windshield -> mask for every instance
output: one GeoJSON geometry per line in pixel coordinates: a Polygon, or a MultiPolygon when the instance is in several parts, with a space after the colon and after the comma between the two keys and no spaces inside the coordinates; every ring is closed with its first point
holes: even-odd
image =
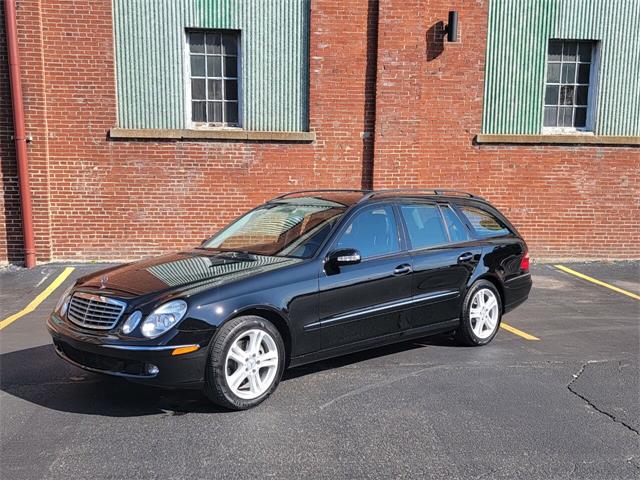
{"type": "Polygon", "coordinates": [[[340,217],[346,210],[345,206],[332,202],[315,200],[309,204],[295,203],[282,203],[266,204],[246,214],[204,243],[201,247],[228,251],[245,252],[262,255],[307,258],[313,256],[340,217]]]}

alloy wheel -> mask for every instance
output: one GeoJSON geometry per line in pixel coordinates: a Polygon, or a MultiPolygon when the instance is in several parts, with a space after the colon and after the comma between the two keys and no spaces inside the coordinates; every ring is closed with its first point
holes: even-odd
{"type": "Polygon", "coordinates": [[[482,288],[476,292],[471,302],[469,316],[471,327],[475,335],[481,339],[485,339],[491,336],[497,327],[499,316],[499,304],[494,292],[487,288],[482,288]]]}
{"type": "Polygon", "coordinates": [[[279,360],[279,355],[275,340],[268,332],[258,329],[252,329],[241,333],[233,342],[227,354],[225,364],[225,377],[227,384],[234,394],[240,398],[247,400],[252,400],[261,396],[272,386],[278,370],[279,360]]]}

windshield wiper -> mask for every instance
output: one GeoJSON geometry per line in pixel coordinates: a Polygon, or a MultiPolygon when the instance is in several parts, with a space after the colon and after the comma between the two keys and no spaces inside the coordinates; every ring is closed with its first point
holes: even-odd
{"type": "Polygon", "coordinates": [[[215,256],[220,258],[227,259],[241,260],[250,261],[255,261],[258,259],[255,255],[245,251],[227,251],[216,254],[215,256]]]}

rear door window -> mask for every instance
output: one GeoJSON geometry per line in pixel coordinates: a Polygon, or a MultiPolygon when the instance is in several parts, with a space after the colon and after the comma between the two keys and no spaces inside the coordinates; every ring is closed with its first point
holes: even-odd
{"type": "Polygon", "coordinates": [[[460,211],[462,212],[469,221],[475,231],[480,237],[485,238],[495,237],[510,234],[511,232],[498,218],[486,211],[475,207],[465,206],[459,206],[460,211]]]}
{"type": "Polygon", "coordinates": [[[442,205],[441,207],[450,238],[453,243],[458,243],[472,240],[468,229],[449,205],[442,205]]]}
{"type": "Polygon", "coordinates": [[[412,249],[420,249],[445,244],[449,242],[439,209],[436,205],[426,204],[404,204],[399,207],[407,229],[412,249]]]}

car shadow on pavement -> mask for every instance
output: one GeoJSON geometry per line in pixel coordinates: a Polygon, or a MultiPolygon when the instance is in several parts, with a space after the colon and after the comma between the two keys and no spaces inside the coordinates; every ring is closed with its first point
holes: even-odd
{"type": "Polygon", "coordinates": [[[431,346],[451,347],[458,346],[450,335],[440,335],[402,342],[371,349],[318,362],[290,369],[285,372],[283,376],[283,381],[300,377],[306,375],[320,372],[354,364],[365,361],[419,348],[431,346]]]}
{"type": "Polygon", "coordinates": [[[91,373],[70,365],[57,357],[52,344],[17,351],[0,355],[0,389],[4,392],[27,401],[50,409],[67,412],[94,415],[120,417],[155,415],[161,414],[174,415],[195,412],[227,412],[207,401],[200,391],[192,390],[171,390],[133,383],[121,378],[91,373]]]}
{"type": "MultiPolygon", "coordinates": [[[[238,414],[212,404],[199,390],[171,390],[133,383],[123,379],[91,373],[72,366],[57,357],[51,344],[7,353],[0,355],[0,390],[12,396],[46,408],[64,412],[116,417],[130,417],[152,415],[181,415],[189,413],[205,413],[238,414]]],[[[428,338],[418,341],[409,341],[365,351],[288,370],[283,377],[284,381],[413,349],[431,346],[454,346],[453,341],[445,336],[428,338]]]]}

